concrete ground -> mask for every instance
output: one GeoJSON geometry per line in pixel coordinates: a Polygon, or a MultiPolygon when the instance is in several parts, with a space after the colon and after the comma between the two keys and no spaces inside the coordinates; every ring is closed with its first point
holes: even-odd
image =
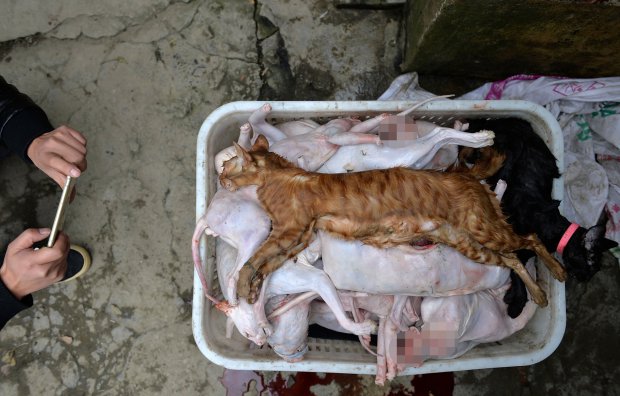
{"type": "MultiPolygon", "coordinates": [[[[192,267],[190,242],[195,220],[195,158],[197,130],[209,113],[222,104],[238,100],[282,100],[373,99],[381,94],[397,74],[401,56],[401,10],[336,9],[330,1],[119,0],[42,2],[35,0],[5,0],[0,8],[0,74],[38,102],[47,112],[53,124],[68,124],[88,137],[88,171],[78,180],[78,197],[69,209],[66,230],[73,242],[87,246],[93,255],[93,267],[83,279],[35,293],[35,306],[14,318],[0,333],[0,395],[126,395],[180,394],[187,395],[315,394],[412,395],[426,394],[419,378],[400,378],[384,388],[375,386],[373,376],[296,375],[291,373],[234,373],[209,362],[195,346],[191,328],[192,267]]],[[[455,373],[454,395],[620,395],[620,375],[617,355],[620,350],[619,266],[611,259],[589,285],[568,284],[568,322],[565,338],[556,352],[544,362],[520,369],[512,368],[455,373]]],[[[26,227],[50,226],[60,190],[36,170],[11,157],[0,165],[0,244],[6,244],[26,227]]],[[[452,375],[437,377],[444,387],[451,387],[452,375]]]]}

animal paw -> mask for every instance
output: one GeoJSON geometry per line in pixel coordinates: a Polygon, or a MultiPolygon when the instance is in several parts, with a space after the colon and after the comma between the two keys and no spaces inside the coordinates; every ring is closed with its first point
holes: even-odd
{"type": "Polygon", "coordinates": [[[272,107],[269,103],[265,103],[261,108],[261,111],[267,113],[271,112],[272,111],[272,107]]]}
{"type": "Polygon", "coordinates": [[[458,120],[457,120],[454,122],[453,129],[460,131],[467,131],[469,127],[469,123],[463,123],[462,121],[458,120]]]}
{"type": "Polygon", "coordinates": [[[398,372],[398,368],[396,364],[393,362],[388,362],[387,365],[387,370],[386,379],[391,381],[392,380],[395,378],[398,372]]]}
{"type": "Polygon", "coordinates": [[[567,271],[565,270],[561,267],[555,271],[552,271],[552,274],[554,278],[561,282],[562,282],[566,281],[567,277],[567,271]]]}
{"type": "Polygon", "coordinates": [[[471,134],[476,137],[476,142],[471,142],[474,144],[470,147],[476,147],[476,148],[488,146],[493,144],[493,140],[495,137],[495,133],[492,131],[486,130],[471,134]]]}
{"type": "Polygon", "coordinates": [[[548,301],[545,292],[541,290],[530,293],[531,294],[532,300],[539,306],[542,308],[547,306],[548,305],[548,301]]]}
{"type": "Polygon", "coordinates": [[[215,237],[217,237],[220,235],[218,234],[214,231],[207,227],[205,230],[205,234],[208,235],[215,237]]]}
{"type": "Polygon", "coordinates": [[[241,125],[240,129],[240,133],[245,134],[249,134],[252,130],[251,125],[248,123],[244,123],[246,124],[241,125]]]}
{"type": "Polygon", "coordinates": [[[230,314],[234,307],[229,304],[228,302],[224,301],[223,301],[216,304],[215,303],[215,308],[227,315],[227,316],[230,315],[230,314]]]}
{"type": "Polygon", "coordinates": [[[376,332],[377,328],[376,323],[370,320],[365,320],[364,322],[358,323],[353,323],[348,326],[347,330],[354,334],[363,336],[371,334],[376,332]]]}

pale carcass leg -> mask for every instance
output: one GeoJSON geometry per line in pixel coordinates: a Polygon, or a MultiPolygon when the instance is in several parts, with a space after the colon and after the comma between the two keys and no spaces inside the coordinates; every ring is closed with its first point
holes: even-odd
{"type": "MultiPolygon", "coordinates": [[[[366,335],[371,333],[376,329],[376,324],[369,320],[360,323],[356,323],[347,316],[337,291],[331,280],[325,272],[314,267],[304,262],[304,255],[298,255],[297,263],[287,267],[285,272],[284,267],[273,273],[270,284],[270,288],[278,291],[279,294],[289,294],[300,293],[308,291],[318,294],[323,300],[332,310],[340,325],[345,329],[355,335],[366,335]]],[[[271,314],[268,319],[291,308],[293,305],[287,304],[271,314]]]]}
{"type": "Polygon", "coordinates": [[[329,143],[341,146],[349,145],[368,144],[381,144],[381,141],[378,135],[372,134],[359,133],[349,132],[340,132],[336,134],[327,138],[327,140],[329,143]]]}
{"type": "Polygon", "coordinates": [[[420,320],[420,309],[422,297],[418,296],[411,296],[408,298],[402,313],[401,320],[405,320],[406,325],[408,329],[418,321],[420,320]]]}
{"type": "Polygon", "coordinates": [[[397,362],[397,341],[398,327],[391,319],[391,317],[386,317],[386,319],[383,333],[385,353],[385,358],[387,370],[386,378],[391,381],[398,373],[399,368],[397,362]]]}
{"type": "Polygon", "coordinates": [[[385,384],[387,367],[386,358],[384,331],[387,317],[380,317],[379,323],[379,327],[377,335],[377,362],[375,383],[382,386],[385,384]]]}
{"type": "Polygon", "coordinates": [[[265,337],[270,337],[273,333],[273,328],[270,324],[266,316],[265,309],[266,297],[266,293],[267,285],[271,276],[270,273],[265,280],[261,288],[261,291],[258,298],[254,304],[253,309],[257,323],[259,327],[264,333],[265,337]]]}
{"type": "Polygon", "coordinates": [[[408,331],[408,326],[403,325],[402,321],[402,317],[405,306],[410,296],[402,295],[395,295],[394,298],[394,302],[390,313],[390,317],[393,323],[397,325],[400,331],[408,331]]]}
{"type": "Polygon", "coordinates": [[[281,140],[287,137],[284,133],[274,126],[268,123],[265,118],[271,112],[272,108],[269,103],[266,103],[257,110],[252,113],[249,118],[249,123],[254,131],[254,139],[260,134],[264,135],[269,141],[270,145],[277,141],[281,140]]]}
{"type": "Polygon", "coordinates": [[[328,137],[327,142],[341,146],[347,145],[370,144],[382,144],[379,136],[370,132],[377,128],[379,125],[389,114],[384,113],[353,126],[347,131],[340,132],[328,137]]]}
{"type": "Polygon", "coordinates": [[[252,145],[251,144],[251,138],[252,128],[250,124],[246,123],[242,125],[241,124],[239,137],[237,143],[243,148],[247,150],[250,150],[252,145]]]}
{"type": "Polygon", "coordinates": [[[229,316],[227,317],[226,326],[226,338],[228,339],[232,338],[233,333],[235,326],[234,320],[229,316]]]}
{"type": "MultiPolygon", "coordinates": [[[[360,313],[357,307],[356,300],[354,296],[350,296],[350,306],[354,321],[358,323],[361,322],[360,313]]],[[[358,339],[359,339],[362,346],[370,353],[375,356],[378,355],[371,350],[370,344],[371,338],[369,334],[367,335],[358,335],[358,339]]]]}
{"type": "Polygon", "coordinates": [[[411,145],[411,149],[425,153],[411,166],[418,168],[416,165],[429,163],[440,148],[445,145],[449,144],[453,144],[476,148],[481,147],[488,146],[493,144],[494,133],[490,131],[483,131],[475,133],[471,133],[461,132],[450,128],[438,127],[423,137],[416,139],[414,144],[411,145]]]}
{"type": "Polygon", "coordinates": [[[381,122],[387,118],[390,114],[384,113],[372,118],[371,118],[351,127],[348,132],[359,133],[369,133],[377,128],[381,122]]]}
{"type": "Polygon", "coordinates": [[[203,269],[202,262],[200,255],[200,241],[203,235],[208,228],[207,224],[206,215],[203,215],[198,221],[196,225],[192,239],[192,253],[195,270],[200,280],[205,297],[216,305],[216,307],[224,312],[228,309],[228,304],[225,303],[218,300],[214,297],[210,295],[203,269]]]}

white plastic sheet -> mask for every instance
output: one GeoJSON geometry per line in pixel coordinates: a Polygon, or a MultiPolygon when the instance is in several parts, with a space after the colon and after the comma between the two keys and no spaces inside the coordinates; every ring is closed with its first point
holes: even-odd
{"type": "MultiPolygon", "coordinates": [[[[565,215],[569,220],[586,227],[596,224],[602,210],[606,209],[609,219],[606,236],[620,243],[620,77],[615,77],[584,79],[574,79],[534,75],[516,75],[501,81],[489,82],[457,99],[486,100],[513,99],[527,100],[542,105],[555,116],[563,130],[565,153],[565,169],[559,169],[564,174],[565,192],[565,215]]],[[[418,73],[408,73],[398,77],[379,99],[384,100],[427,98],[429,93],[418,86],[418,73]]]]}
{"type": "Polygon", "coordinates": [[[596,161],[596,155],[620,158],[620,77],[584,79],[573,79],[526,75],[517,75],[502,81],[488,83],[477,89],[462,96],[461,99],[517,99],[528,100],[545,106],[557,119],[563,130],[565,147],[565,169],[563,170],[565,187],[565,216],[570,220],[586,227],[596,224],[601,212],[605,208],[610,219],[606,236],[620,243],[620,217],[614,209],[620,207],[620,178],[609,179],[608,173],[618,165],[614,162],[608,162],[605,168],[596,161]]]}

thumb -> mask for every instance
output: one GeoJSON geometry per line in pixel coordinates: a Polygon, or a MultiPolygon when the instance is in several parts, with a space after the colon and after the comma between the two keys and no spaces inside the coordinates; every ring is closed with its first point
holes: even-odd
{"type": "Polygon", "coordinates": [[[24,231],[11,243],[12,247],[18,250],[22,250],[31,248],[34,243],[42,240],[46,238],[50,235],[51,230],[48,228],[42,228],[38,229],[32,228],[24,231]]]}

